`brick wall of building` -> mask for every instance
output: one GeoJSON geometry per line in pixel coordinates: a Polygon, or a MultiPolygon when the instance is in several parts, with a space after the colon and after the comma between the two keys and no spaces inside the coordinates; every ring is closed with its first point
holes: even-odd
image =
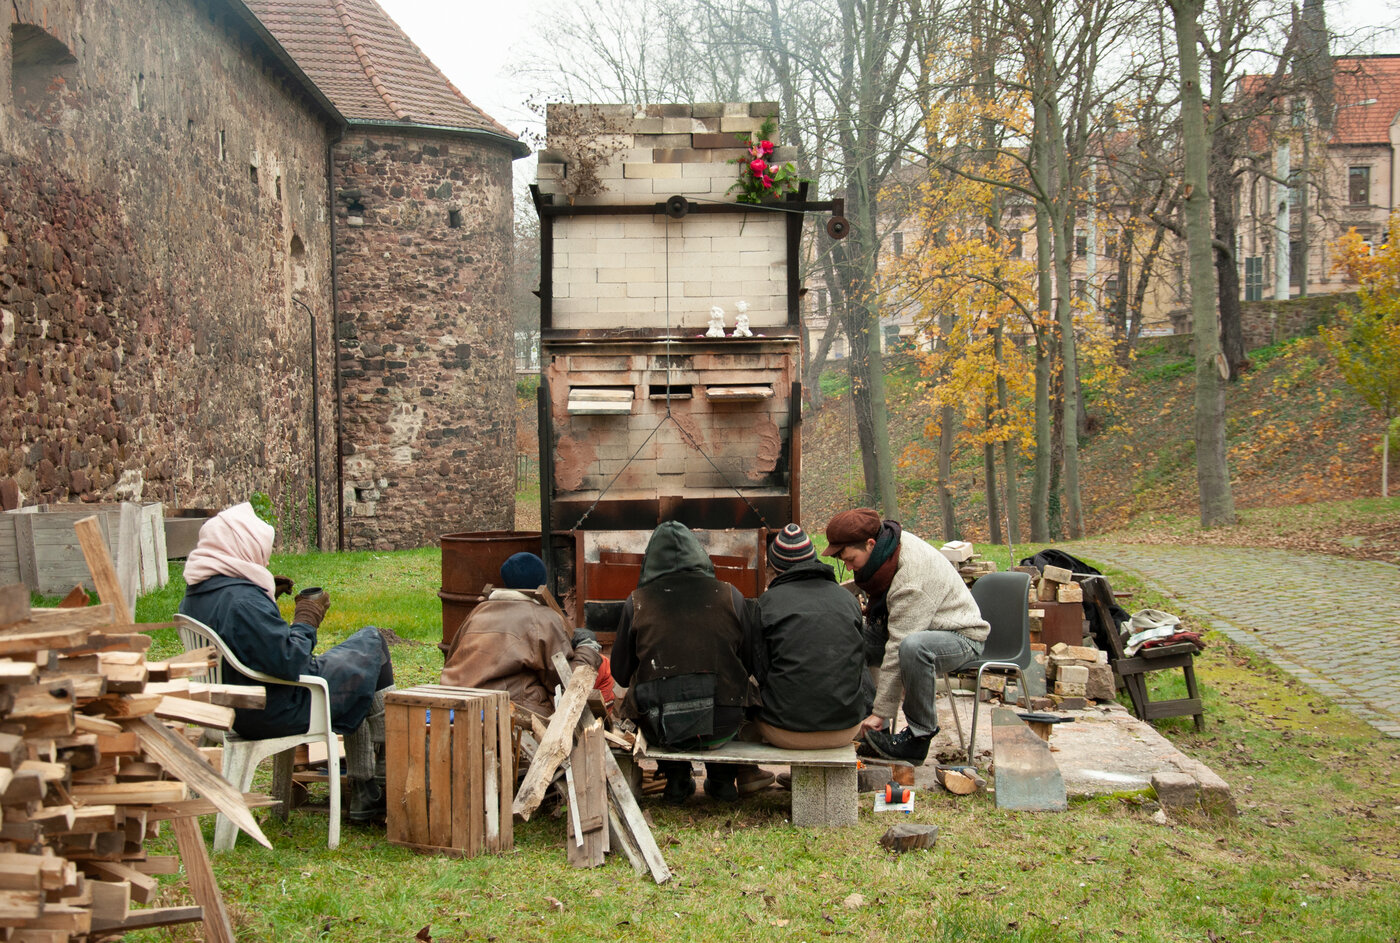
{"type": "Polygon", "coordinates": [[[18,0],[0,7],[0,376],[0,496],[7,505],[127,497],[176,505],[221,506],[265,492],[279,512],[283,545],[299,546],[314,538],[308,504],[320,492],[322,525],[334,546],[334,427],[326,120],[295,83],[268,63],[252,36],[218,4],[173,0],[114,5],[77,0],[18,0]],[[313,406],[319,405],[323,463],[319,490],[315,479],[313,406]],[[292,297],[316,312],[321,377],[313,376],[311,317],[292,297]]]}
{"type": "Polygon", "coordinates": [[[340,312],[345,531],[347,548],[392,548],[431,545],[444,533],[512,528],[513,524],[515,410],[508,278],[513,239],[511,157],[504,147],[443,135],[353,131],[335,148],[337,286],[340,312]]]}

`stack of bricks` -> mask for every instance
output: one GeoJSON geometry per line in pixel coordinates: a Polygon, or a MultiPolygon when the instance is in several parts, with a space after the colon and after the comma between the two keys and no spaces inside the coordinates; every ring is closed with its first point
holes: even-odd
{"type": "Polygon", "coordinates": [[[953,564],[966,584],[970,586],[979,578],[987,573],[996,572],[998,568],[995,561],[984,560],[975,551],[970,542],[955,540],[945,543],[940,549],[940,553],[953,564]]]}
{"type": "Polygon", "coordinates": [[[1039,651],[1033,656],[1045,666],[1047,684],[1051,687],[1045,704],[1034,705],[1042,708],[1068,710],[1083,709],[1091,702],[1115,700],[1116,681],[1112,667],[1107,663],[1107,653],[1093,646],[1073,646],[1058,642],[1046,651],[1039,651]]]}
{"type": "Polygon", "coordinates": [[[1034,601],[1053,601],[1063,603],[1082,603],[1083,599],[1082,590],[1078,582],[1074,580],[1072,572],[1064,568],[1048,565],[1043,568],[1036,586],[1036,595],[1034,601]]]}

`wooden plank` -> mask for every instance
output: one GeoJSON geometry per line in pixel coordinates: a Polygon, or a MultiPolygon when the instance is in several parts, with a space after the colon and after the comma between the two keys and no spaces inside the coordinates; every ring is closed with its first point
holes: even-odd
{"type": "Polygon", "coordinates": [[[573,672],[557,709],[551,719],[545,741],[541,743],[518,791],[513,806],[513,812],[526,820],[538,807],[561,762],[572,747],[574,730],[586,704],[588,693],[596,683],[597,669],[587,666],[581,666],[573,672]]]}
{"type": "Polygon", "coordinates": [[[214,802],[222,813],[262,845],[271,849],[270,843],[243,802],[241,793],[206,763],[194,747],[160,723],[146,717],[123,722],[129,729],[136,733],[145,751],[162,764],[170,773],[197,790],[200,795],[214,802]]]}
{"type": "Polygon", "coordinates": [[[484,821],[483,826],[485,851],[496,852],[501,850],[501,833],[504,823],[509,823],[510,813],[501,811],[509,800],[513,782],[506,786],[503,795],[501,769],[503,758],[500,753],[501,747],[498,736],[497,714],[499,710],[497,702],[491,698],[484,698],[479,713],[482,726],[482,769],[484,821]]]}
{"type": "Polygon", "coordinates": [[[123,600],[134,601],[146,589],[143,578],[140,539],[140,508],[132,502],[122,502],[118,518],[115,558],[115,571],[123,600]]]}
{"type": "Polygon", "coordinates": [[[131,932],[137,930],[184,923],[199,922],[204,920],[203,908],[197,906],[185,907],[148,908],[131,911],[123,922],[110,924],[100,921],[94,920],[91,929],[93,933],[100,932],[106,934],[131,932]]]}
{"type": "Polygon", "coordinates": [[[133,608],[123,591],[106,545],[102,538],[98,520],[95,516],[83,518],[73,524],[85,559],[101,601],[112,605],[113,624],[124,625],[134,623],[133,608]]]}
{"type": "Polygon", "coordinates": [[[466,786],[469,831],[467,847],[473,855],[480,853],[486,847],[485,819],[486,799],[488,791],[485,779],[483,706],[482,710],[466,711],[467,748],[468,756],[466,786]]]}
{"type": "Polygon", "coordinates": [[[407,785],[406,790],[408,839],[416,844],[432,844],[427,815],[428,783],[426,743],[427,729],[427,716],[424,710],[413,708],[410,712],[410,719],[407,734],[407,785]]]}
{"type": "Polygon", "coordinates": [[[93,880],[86,882],[92,893],[91,911],[94,918],[119,922],[126,919],[130,906],[132,889],[130,883],[123,881],[93,880]]]}
{"type": "Polygon", "coordinates": [[[123,862],[95,861],[86,861],[81,864],[84,872],[101,880],[126,882],[130,888],[130,898],[142,904],[149,903],[159,892],[159,882],[149,875],[143,873],[123,862]]]}
{"type": "MultiPolygon", "coordinates": [[[[210,800],[202,798],[196,798],[175,802],[155,804],[145,810],[148,822],[156,822],[179,817],[199,816],[218,813],[222,810],[210,800]]],[[[243,802],[247,808],[270,808],[280,805],[279,800],[267,794],[251,792],[243,794],[243,802]]]]}
{"type": "Polygon", "coordinates": [[[179,873],[180,867],[180,858],[175,855],[164,855],[160,856],[148,855],[147,858],[127,861],[130,866],[144,874],[153,875],[174,875],[179,873]]]}
{"type": "Polygon", "coordinates": [[[411,708],[396,702],[386,704],[385,714],[386,724],[386,793],[387,801],[386,824],[386,837],[389,842],[398,844],[409,840],[407,821],[407,768],[406,759],[411,708]]]}
{"type": "Polygon", "coordinates": [[[146,804],[171,802],[185,799],[187,795],[187,784],[181,780],[114,783],[74,784],[71,788],[72,797],[88,804],[146,804]]]}
{"type": "Polygon", "coordinates": [[[578,826],[582,834],[574,835],[574,814],[568,817],[569,839],[566,843],[569,863],[577,867],[595,867],[603,865],[607,842],[607,792],[601,752],[604,748],[600,722],[595,721],[586,728],[570,757],[570,766],[575,780],[578,826]]]}
{"type": "Polygon", "coordinates": [[[0,627],[27,620],[30,612],[30,593],[27,586],[20,584],[12,584],[0,587],[0,627]]]}
{"type": "Polygon", "coordinates": [[[499,824],[499,850],[513,849],[513,818],[511,807],[516,774],[515,753],[513,746],[509,696],[503,692],[491,695],[491,700],[495,702],[497,755],[498,759],[497,795],[499,824]]]}
{"type": "Polygon", "coordinates": [[[160,701],[154,712],[155,716],[222,730],[230,730],[234,721],[235,709],[173,696],[165,695],[160,701]]]}
{"type": "Polygon", "coordinates": [[[470,821],[468,817],[471,806],[471,797],[477,788],[469,774],[470,738],[468,731],[472,724],[471,715],[476,712],[469,710],[458,713],[451,726],[451,762],[453,789],[450,840],[451,846],[470,855],[476,854],[480,850],[470,844],[470,821]]]}
{"type": "Polygon", "coordinates": [[[206,939],[212,943],[233,943],[234,938],[226,909],[209,861],[208,851],[197,818],[175,818],[171,824],[176,837],[181,859],[190,885],[191,894],[203,912],[206,939]]]}
{"type": "Polygon", "coordinates": [[[431,715],[428,732],[428,778],[429,782],[428,815],[430,833],[440,844],[451,835],[451,812],[453,799],[451,785],[451,745],[450,732],[453,721],[452,711],[440,708],[431,715]]]}
{"type": "Polygon", "coordinates": [[[34,554],[33,537],[33,525],[34,515],[31,513],[5,514],[4,516],[13,520],[14,536],[17,553],[18,580],[28,587],[38,587],[37,567],[34,554]]]}
{"type": "MultiPolygon", "coordinates": [[[[664,883],[671,878],[671,873],[645,819],[627,780],[610,750],[603,750],[603,760],[611,807],[616,810],[616,828],[626,850],[629,841],[657,884],[664,883]]],[[[567,661],[561,653],[554,653],[553,662],[557,674],[562,678],[570,671],[567,661]]],[[[587,719],[592,720],[591,711],[587,719]]]]}

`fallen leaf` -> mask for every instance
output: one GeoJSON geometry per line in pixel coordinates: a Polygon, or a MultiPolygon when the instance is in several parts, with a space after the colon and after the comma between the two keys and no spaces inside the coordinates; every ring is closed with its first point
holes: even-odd
{"type": "Polygon", "coordinates": [[[424,925],[416,934],[414,939],[420,943],[432,943],[432,937],[430,931],[430,925],[424,925]]]}
{"type": "Polygon", "coordinates": [[[865,905],[865,900],[862,894],[858,893],[853,893],[843,900],[843,906],[848,909],[858,909],[865,905]]]}
{"type": "Polygon", "coordinates": [[[556,898],[549,896],[547,896],[543,899],[552,906],[556,910],[560,912],[564,912],[564,904],[556,898]]]}

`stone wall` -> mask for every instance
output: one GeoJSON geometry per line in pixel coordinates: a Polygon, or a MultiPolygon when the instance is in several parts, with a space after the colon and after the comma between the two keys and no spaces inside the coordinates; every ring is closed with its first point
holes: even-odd
{"type": "Polygon", "coordinates": [[[508,296],[512,238],[512,160],[507,148],[447,135],[422,136],[400,132],[353,131],[335,148],[337,281],[343,390],[343,492],[346,548],[395,548],[431,545],[444,533],[504,529],[513,527],[515,417],[512,332],[508,296]]]}
{"type": "Polygon", "coordinates": [[[6,505],[133,498],[187,506],[222,506],[265,492],[279,513],[283,545],[301,546],[316,537],[308,502],[320,492],[322,527],[334,547],[334,426],[326,119],[298,87],[269,63],[255,39],[218,4],[178,0],[115,4],[68,0],[18,0],[0,7],[0,393],[0,496],[6,505]],[[313,411],[319,405],[322,448],[321,487],[315,479],[313,411]],[[313,376],[311,317],[293,298],[316,312],[321,377],[313,376]]]}

